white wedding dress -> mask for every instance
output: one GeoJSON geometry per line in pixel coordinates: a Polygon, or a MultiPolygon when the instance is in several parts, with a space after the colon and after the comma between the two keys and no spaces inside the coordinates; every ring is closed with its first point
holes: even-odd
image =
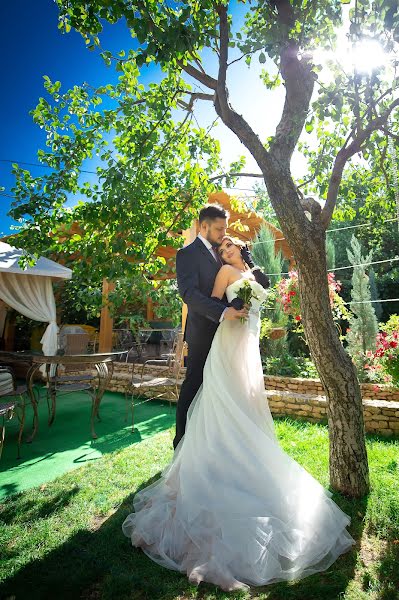
{"type": "MultiPolygon", "coordinates": [[[[346,530],[351,520],[330,498],[330,494],[304,469],[281,449],[275,436],[273,422],[265,395],[259,347],[259,306],[267,295],[263,287],[251,279],[251,286],[258,299],[252,301],[248,322],[223,321],[217,330],[205,365],[203,383],[190,408],[185,435],[176,450],[172,461],[158,481],[138,493],[134,500],[134,512],[123,522],[123,532],[154,561],[167,568],[186,573],[191,582],[208,581],[226,590],[245,588],[245,584],[259,586],[283,580],[298,579],[328,568],[339,555],[350,549],[354,541],[346,530]]],[[[242,280],[229,285],[226,291],[229,302],[234,298],[242,280]]]]}

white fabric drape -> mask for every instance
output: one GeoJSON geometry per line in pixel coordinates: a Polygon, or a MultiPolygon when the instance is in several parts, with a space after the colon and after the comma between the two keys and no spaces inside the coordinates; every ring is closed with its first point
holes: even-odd
{"type": "Polygon", "coordinates": [[[18,274],[0,272],[0,298],[4,300],[7,304],[25,316],[34,320],[49,323],[40,341],[41,342],[44,355],[49,356],[55,355],[57,351],[57,341],[58,327],[56,323],[56,308],[51,278],[44,276],[28,275],[22,276],[18,274]]]}

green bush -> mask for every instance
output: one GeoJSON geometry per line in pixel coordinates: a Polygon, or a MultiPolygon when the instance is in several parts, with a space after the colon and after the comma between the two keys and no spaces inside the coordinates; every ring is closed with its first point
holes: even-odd
{"type": "Polygon", "coordinates": [[[264,373],[267,375],[308,378],[318,378],[318,374],[314,365],[310,358],[302,356],[293,356],[287,353],[285,355],[279,356],[272,356],[264,357],[262,361],[264,373]]]}

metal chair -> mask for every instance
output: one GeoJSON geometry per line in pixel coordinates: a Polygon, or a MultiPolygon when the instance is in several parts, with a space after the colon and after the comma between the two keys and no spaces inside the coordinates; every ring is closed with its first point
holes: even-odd
{"type": "Polygon", "coordinates": [[[9,420],[16,414],[20,423],[18,435],[17,452],[17,458],[20,459],[20,450],[25,421],[25,395],[27,391],[27,386],[17,386],[12,370],[7,367],[0,367],[0,416],[2,420],[2,425],[0,425],[0,459],[4,445],[5,433],[5,422],[9,420]],[[7,401],[1,401],[7,398],[7,401]]]}
{"type": "Polygon", "coordinates": [[[65,344],[64,351],[65,355],[71,355],[86,354],[90,338],[89,334],[85,333],[66,333],[65,336],[65,344]]]}
{"type": "Polygon", "coordinates": [[[138,335],[136,335],[129,329],[113,329],[113,347],[115,351],[121,350],[121,357],[118,359],[121,360],[122,354],[125,354],[124,358],[126,363],[129,362],[129,357],[132,356],[134,363],[136,359],[140,360],[142,355],[143,350],[141,342],[138,335]]]}
{"type": "MultiPolygon", "coordinates": [[[[62,364],[51,363],[46,370],[47,378],[47,392],[46,397],[48,409],[48,425],[50,426],[54,422],[56,413],[56,402],[58,394],[76,392],[86,392],[92,400],[92,411],[94,408],[94,401],[96,394],[93,382],[97,375],[93,373],[90,365],[73,361],[68,362],[67,357],[62,364]]],[[[86,354],[90,339],[89,333],[65,333],[64,338],[64,357],[86,354]]]]}
{"type": "Polygon", "coordinates": [[[126,388],[125,393],[126,406],[128,406],[128,397],[130,394],[131,400],[132,422],[132,432],[134,432],[134,407],[154,399],[164,398],[169,400],[170,407],[172,401],[177,402],[179,394],[180,374],[181,374],[184,345],[183,333],[179,332],[176,336],[172,352],[168,355],[166,359],[150,359],[142,363],[139,374],[135,374],[136,365],[133,365],[132,375],[131,379],[126,388]],[[158,366],[157,375],[145,374],[145,368],[150,365],[158,366]],[[140,397],[145,398],[140,401],[135,403],[135,397],[140,397]]]}

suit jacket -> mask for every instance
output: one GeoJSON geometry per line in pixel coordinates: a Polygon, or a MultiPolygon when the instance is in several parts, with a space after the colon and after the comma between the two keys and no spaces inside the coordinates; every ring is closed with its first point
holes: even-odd
{"type": "Polygon", "coordinates": [[[210,346],[226,304],[210,299],[216,276],[222,264],[215,261],[210,252],[198,237],[192,243],[178,251],[176,257],[176,267],[177,281],[180,295],[188,307],[188,313],[185,331],[185,338],[189,344],[205,344],[210,346]]]}

